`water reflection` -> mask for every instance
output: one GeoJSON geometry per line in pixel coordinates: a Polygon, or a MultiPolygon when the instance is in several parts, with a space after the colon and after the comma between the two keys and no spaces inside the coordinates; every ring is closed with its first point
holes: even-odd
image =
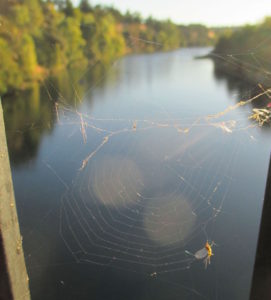
{"type": "Polygon", "coordinates": [[[44,135],[52,132],[55,119],[54,108],[54,104],[45,97],[44,93],[39,84],[34,84],[31,89],[19,94],[17,94],[15,98],[9,96],[4,98],[3,105],[4,114],[7,137],[7,141],[11,163],[18,165],[36,157],[41,140],[44,135]]]}
{"type": "Polygon", "coordinates": [[[6,102],[7,119],[10,151],[14,151],[15,132],[25,127],[27,134],[31,136],[31,143],[20,133],[23,142],[18,144],[19,151],[24,146],[29,157],[12,157],[20,162],[36,157],[36,165],[21,166],[19,170],[13,165],[13,174],[28,266],[33,299],[90,299],[128,299],[135,295],[136,299],[158,299],[163,296],[172,299],[245,299],[249,288],[254,249],[257,237],[257,227],[264,183],[266,158],[270,148],[270,140],[262,138],[257,128],[248,128],[248,115],[252,110],[236,109],[221,118],[207,119],[207,115],[223,111],[237,98],[228,93],[225,79],[220,78],[225,84],[217,84],[218,79],[213,77],[213,62],[209,60],[194,60],[192,56],[201,54],[201,50],[194,49],[142,56],[127,57],[107,70],[90,68],[88,74],[82,72],[52,76],[33,96],[31,108],[26,110],[31,97],[27,96],[27,101],[18,100],[18,107],[6,102]],[[219,246],[214,249],[214,256],[209,269],[205,270],[202,262],[192,262],[186,251],[194,253],[203,247],[207,239],[214,240],[219,246]],[[82,161],[92,153],[96,154],[91,156],[83,170],[79,171],[82,161]],[[59,124],[55,116],[55,100],[59,103],[59,124]],[[40,124],[32,138],[31,123],[40,124]],[[82,127],[86,130],[86,142],[82,137],[82,127]],[[124,291],[123,282],[132,288],[124,291]],[[256,137],[252,141],[250,133],[256,137]]]}
{"type": "MultiPolygon", "coordinates": [[[[92,99],[89,87],[95,84],[102,88],[105,79],[105,75],[110,67],[100,64],[84,69],[73,69],[72,72],[63,72],[54,74],[43,83],[34,83],[26,90],[12,95],[8,95],[3,98],[3,107],[7,137],[8,146],[11,163],[17,166],[28,161],[36,158],[41,141],[44,136],[52,133],[57,120],[56,115],[55,103],[59,102],[72,107],[74,109],[81,105],[82,97],[88,95],[87,99],[91,103],[92,99]]],[[[117,78],[117,72],[115,76],[111,76],[110,81],[117,78]]]]}
{"type": "MultiPolygon", "coordinates": [[[[246,100],[256,96],[263,92],[264,88],[271,88],[268,86],[264,87],[264,83],[260,82],[257,84],[250,81],[246,79],[245,73],[251,70],[243,70],[245,69],[240,70],[240,73],[236,73],[236,70],[232,71],[231,70],[227,63],[223,62],[218,59],[214,59],[214,75],[217,81],[226,81],[228,90],[230,94],[236,94],[235,100],[238,102],[242,100],[246,100]]],[[[265,108],[270,101],[270,95],[267,94],[260,97],[255,101],[251,102],[252,108],[265,108]]],[[[270,126],[266,126],[270,128],[270,126]]]]}
{"type": "MultiPolygon", "coordinates": [[[[38,83],[32,85],[29,90],[10,96],[3,97],[3,105],[7,134],[7,138],[11,162],[16,165],[26,162],[36,157],[42,137],[52,132],[56,122],[55,111],[55,102],[59,102],[74,108],[80,107],[83,97],[87,102],[91,109],[99,94],[99,99],[106,99],[112,94],[108,94],[112,86],[124,85],[128,88],[132,88],[135,84],[144,87],[145,94],[151,90],[154,83],[153,75],[159,61],[159,70],[166,76],[164,80],[172,79],[176,78],[173,66],[177,59],[182,59],[186,64],[189,57],[185,56],[178,57],[174,55],[174,59],[167,55],[162,56],[162,60],[159,56],[142,55],[138,64],[138,56],[133,56],[126,58],[119,62],[117,67],[108,65],[97,64],[83,69],[73,69],[72,72],[63,72],[52,75],[48,80],[39,85],[38,83]],[[95,98],[92,94],[95,89],[95,98]],[[129,59],[129,63],[125,62],[129,59]]],[[[254,84],[242,80],[233,73],[222,67],[220,60],[214,60],[214,64],[213,73],[217,81],[226,81],[228,91],[232,94],[238,94],[234,97],[238,103],[242,99],[248,99],[257,95],[262,91],[259,87],[254,84]]],[[[253,108],[265,107],[270,101],[269,96],[263,96],[251,103],[253,108]]],[[[264,130],[269,130],[271,126],[263,126],[264,130]]]]}

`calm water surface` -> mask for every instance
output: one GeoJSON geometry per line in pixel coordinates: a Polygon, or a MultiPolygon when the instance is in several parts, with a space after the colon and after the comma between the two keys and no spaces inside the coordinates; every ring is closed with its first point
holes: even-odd
{"type": "Polygon", "coordinates": [[[213,62],[207,59],[195,60],[195,56],[206,54],[211,49],[183,49],[174,52],[127,56],[106,69],[96,66],[89,69],[60,74],[45,83],[15,97],[3,99],[14,185],[32,297],[34,299],[124,299],[248,299],[252,273],[271,142],[269,128],[259,128],[249,119],[253,106],[248,104],[223,114],[218,114],[242,99],[249,99],[255,92],[255,88],[226,78],[217,73],[213,62]],[[211,263],[206,269],[203,262],[192,255],[204,247],[206,241],[214,242],[211,263]]]}

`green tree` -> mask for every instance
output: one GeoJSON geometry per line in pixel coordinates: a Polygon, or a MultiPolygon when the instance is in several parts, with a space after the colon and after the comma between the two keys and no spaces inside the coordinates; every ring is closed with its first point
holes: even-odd
{"type": "Polygon", "coordinates": [[[18,88],[20,87],[23,81],[22,74],[17,61],[13,54],[13,52],[8,43],[4,39],[0,38],[0,58],[1,56],[0,63],[0,95],[5,93],[13,89],[18,88]]]}
{"type": "Polygon", "coordinates": [[[27,6],[30,19],[28,30],[28,33],[30,33],[33,35],[39,35],[41,34],[40,29],[44,21],[44,19],[42,9],[39,0],[24,0],[24,5],[27,6]]]}
{"type": "Polygon", "coordinates": [[[20,63],[21,71],[23,72],[25,81],[26,80],[31,80],[34,76],[37,66],[37,59],[36,55],[35,46],[33,39],[30,35],[25,34],[22,39],[19,58],[20,56],[20,63]]]}
{"type": "Polygon", "coordinates": [[[93,12],[93,9],[88,0],[81,0],[79,5],[80,11],[84,13],[88,13],[93,12]]]}
{"type": "Polygon", "coordinates": [[[117,30],[116,25],[114,19],[111,15],[107,15],[98,19],[96,17],[96,28],[94,33],[91,37],[90,43],[89,44],[91,48],[87,50],[91,52],[91,56],[94,60],[98,60],[107,63],[123,54],[125,50],[125,42],[123,37],[117,30]]]}
{"type": "Polygon", "coordinates": [[[63,20],[63,21],[60,25],[60,29],[64,39],[65,39],[64,51],[68,61],[68,64],[71,65],[78,63],[86,63],[86,60],[83,53],[84,47],[86,43],[82,36],[82,34],[80,28],[80,22],[74,18],[68,17],[63,20]]]}
{"type": "Polygon", "coordinates": [[[64,52],[65,44],[65,39],[60,29],[60,25],[64,19],[64,14],[58,11],[56,11],[54,5],[51,3],[47,3],[43,5],[43,11],[44,21],[42,25],[42,36],[37,37],[35,40],[37,52],[38,62],[45,67],[56,70],[66,66],[67,62],[67,59],[64,52]]]}
{"type": "Polygon", "coordinates": [[[63,10],[63,12],[64,12],[66,16],[70,17],[74,17],[75,13],[74,12],[73,4],[72,4],[71,0],[66,0],[65,7],[63,10]]]}
{"type": "Polygon", "coordinates": [[[84,13],[82,16],[80,27],[81,28],[82,36],[84,39],[86,43],[84,49],[84,53],[86,57],[90,60],[91,59],[93,59],[93,55],[91,49],[93,41],[93,37],[95,33],[96,29],[96,22],[95,17],[93,13],[84,13]]]}

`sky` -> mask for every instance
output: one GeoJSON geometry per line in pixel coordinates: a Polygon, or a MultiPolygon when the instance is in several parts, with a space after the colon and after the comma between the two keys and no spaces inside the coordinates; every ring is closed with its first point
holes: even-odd
{"type": "MultiPolygon", "coordinates": [[[[161,19],[167,19],[169,18],[176,23],[180,24],[201,23],[210,26],[221,26],[225,25],[229,26],[234,25],[241,25],[249,23],[255,23],[261,21],[265,16],[270,15],[271,17],[271,0],[188,0],[89,0],[91,4],[113,5],[116,8],[123,12],[129,9],[132,12],[140,12],[143,17],[147,17],[151,14],[154,18],[161,19]]],[[[79,0],[73,0],[74,4],[78,4],[79,0]]]]}

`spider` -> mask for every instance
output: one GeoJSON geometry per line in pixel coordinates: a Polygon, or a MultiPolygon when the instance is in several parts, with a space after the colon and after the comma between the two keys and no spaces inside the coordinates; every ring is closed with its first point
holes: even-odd
{"type": "Polygon", "coordinates": [[[205,270],[207,267],[209,263],[210,265],[211,260],[211,256],[213,256],[214,255],[212,249],[213,244],[214,246],[214,242],[210,242],[212,243],[210,245],[208,241],[207,241],[204,247],[204,248],[201,249],[197,251],[194,255],[195,258],[199,260],[203,260],[205,266],[205,270]]]}

